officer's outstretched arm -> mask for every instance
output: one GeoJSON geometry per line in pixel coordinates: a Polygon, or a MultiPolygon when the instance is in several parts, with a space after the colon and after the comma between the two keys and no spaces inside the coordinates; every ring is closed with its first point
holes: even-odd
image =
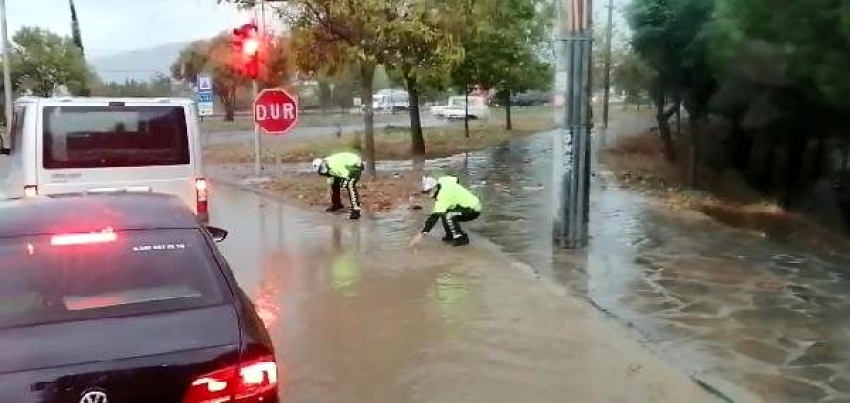
{"type": "Polygon", "coordinates": [[[434,212],[426,219],[425,225],[422,231],[422,233],[429,233],[433,228],[436,224],[442,215],[444,213],[440,213],[434,212]]]}

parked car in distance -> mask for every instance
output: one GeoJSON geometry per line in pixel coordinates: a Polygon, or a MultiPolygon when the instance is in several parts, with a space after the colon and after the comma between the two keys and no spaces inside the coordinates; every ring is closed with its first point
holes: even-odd
{"type": "Polygon", "coordinates": [[[208,218],[208,191],[202,163],[203,152],[197,113],[193,100],[182,98],[88,98],[58,97],[54,98],[22,97],[15,101],[9,144],[0,149],[0,198],[30,197],[91,190],[144,189],[176,195],[204,221],[208,218]]]}
{"type": "Polygon", "coordinates": [[[490,115],[490,110],[485,97],[479,96],[468,96],[469,104],[467,109],[466,104],[467,96],[453,96],[449,98],[446,106],[441,108],[432,107],[431,111],[435,116],[439,116],[448,119],[464,119],[468,112],[469,119],[488,119],[490,115]]]}
{"type": "Polygon", "coordinates": [[[153,402],[277,402],[279,380],[272,342],[253,304],[240,287],[215,243],[226,238],[226,230],[204,226],[176,195],[125,192],[58,195],[0,201],[0,370],[0,402],[30,403],[153,402]]]}

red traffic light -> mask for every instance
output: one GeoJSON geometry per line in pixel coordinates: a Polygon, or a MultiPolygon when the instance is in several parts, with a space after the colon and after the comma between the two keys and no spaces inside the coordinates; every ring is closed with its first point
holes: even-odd
{"type": "Polygon", "coordinates": [[[257,55],[260,45],[260,41],[256,38],[247,38],[242,44],[242,51],[244,55],[252,57],[257,55]]]}

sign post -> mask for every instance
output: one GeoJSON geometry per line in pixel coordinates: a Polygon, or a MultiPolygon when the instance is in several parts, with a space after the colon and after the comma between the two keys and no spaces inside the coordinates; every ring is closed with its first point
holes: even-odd
{"type": "Polygon", "coordinates": [[[213,89],[213,81],[211,76],[207,74],[199,74],[197,80],[197,98],[196,98],[199,116],[210,116],[214,114],[213,89]]]}

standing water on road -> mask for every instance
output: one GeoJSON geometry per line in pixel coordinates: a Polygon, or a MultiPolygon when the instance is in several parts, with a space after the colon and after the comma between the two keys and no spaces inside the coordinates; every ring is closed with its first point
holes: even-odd
{"type": "Polygon", "coordinates": [[[554,280],[606,312],[635,328],[646,343],[697,377],[732,398],[751,392],[768,402],[827,402],[850,401],[850,322],[845,314],[850,308],[850,255],[836,255],[795,248],[719,224],[700,214],[672,212],[633,191],[619,188],[611,173],[596,169],[591,199],[591,242],[585,254],[553,249],[551,241],[554,198],[548,185],[552,182],[551,147],[554,133],[544,133],[485,152],[471,154],[467,161],[445,168],[458,174],[484,197],[485,213],[473,229],[495,242],[507,253],[533,266],[540,274],[554,280]]]}
{"type": "Polygon", "coordinates": [[[273,339],[276,349],[283,402],[367,403],[378,402],[504,402],[531,401],[538,403],[573,401],[595,403],[631,402],[706,403],[718,401],[686,376],[653,355],[598,315],[592,308],[541,285],[534,277],[479,248],[451,248],[431,238],[415,251],[404,248],[422,222],[398,215],[376,220],[351,221],[339,216],[309,214],[257,195],[224,187],[216,187],[211,219],[213,224],[230,230],[230,236],[220,245],[242,286],[250,294],[273,339]]]}

